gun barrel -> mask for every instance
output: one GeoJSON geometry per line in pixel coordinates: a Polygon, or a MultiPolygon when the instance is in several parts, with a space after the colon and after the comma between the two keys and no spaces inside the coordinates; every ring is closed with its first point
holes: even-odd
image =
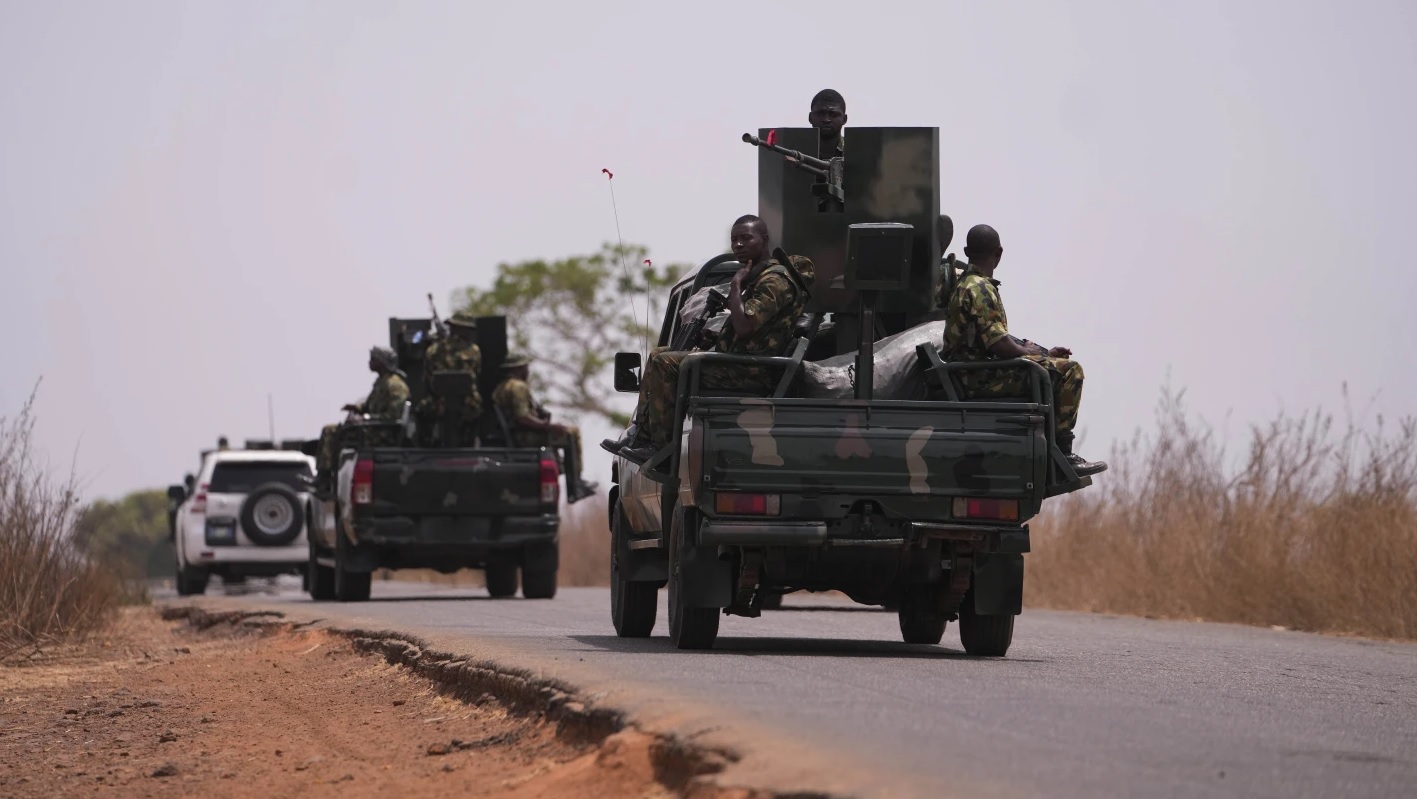
{"type": "Polygon", "coordinates": [[[770,150],[792,159],[797,167],[824,178],[829,177],[830,162],[806,155],[800,152],[762,141],[759,137],[746,133],[741,137],[744,142],[754,146],[770,150]]]}

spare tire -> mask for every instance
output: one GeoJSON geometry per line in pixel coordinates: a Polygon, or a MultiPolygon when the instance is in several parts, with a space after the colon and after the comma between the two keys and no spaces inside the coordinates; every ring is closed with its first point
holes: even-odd
{"type": "Polygon", "coordinates": [[[302,530],[304,521],[301,498],[285,484],[273,482],[259,486],[247,496],[242,506],[239,517],[244,533],[254,544],[262,546],[283,546],[292,543],[302,530]]]}

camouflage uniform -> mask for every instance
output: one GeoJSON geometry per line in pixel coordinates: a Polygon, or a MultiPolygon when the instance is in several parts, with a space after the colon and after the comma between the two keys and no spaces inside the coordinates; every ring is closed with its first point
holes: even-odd
{"type": "MultiPolygon", "coordinates": [[[[409,400],[410,392],[408,386],[399,374],[391,372],[377,378],[366,400],[357,406],[359,412],[367,414],[373,419],[396,421],[401,419],[404,403],[409,400]]],[[[326,425],[322,430],[316,468],[325,471],[333,470],[338,452],[338,434],[343,425],[326,425]]],[[[385,444],[384,435],[373,435],[368,443],[375,445],[385,444]]]]}
{"type": "Polygon", "coordinates": [[[481,351],[478,345],[470,342],[465,344],[450,339],[435,342],[428,347],[425,356],[425,380],[428,390],[422,404],[421,412],[426,418],[435,419],[442,417],[445,411],[444,398],[432,394],[432,377],[435,372],[469,372],[473,379],[473,386],[470,394],[464,398],[463,421],[454,441],[445,442],[452,446],[472,446],[475,442],[477,431],[476,421],[482,412],[482,399],[476,385],[481,368],[481,351]]]}
{"type": "MultiPolygon", "coordinates": [[[[973,361],[996,360],[987,348],[1008,335],[1007,317],[998,289],[999,281],[987,277],[969,267],[959,279],[948,301],[943,356],[946,361],[973,361]]],[[[1077,420],[1084,377],[1082,366],[1073,360],[1042,355],[1029,355],[1024,358],[1039,363],[1048,370],[1051,381],[1057,428],[1060,433],[1072,431],[1077,420]]],[[[1014,369],[985,369],[960,373],[957,377],[967,399],[1030,395],[1029,383],[1026,371],[1014,369]]]]}
{"type": "MultiPolygon", "coordinates": [[[[801,256],[791,256],[789,260],[804,284],[800,289],[779,257],[787,257],[777,251],[756,278],[743,288],[743,311],[750,319],[761,320],[756,331],[748,337],[738,338],[729,322],[715,346],[717,352],[747,355],[780,356],[786,353],[793,327],[802,313],[815,274],[811,260],[801,256]]],[[[652,445],[659,449],[671,440],[679,374],[683,359],[691,353],[660,347],[651,352],[640,387],[639,404],[652,445]]],[[[766,395],[771,391],[779,369],[774,367],[733,364],[705,364],[700,369],[699,387],[703,389],[747,391],[766,395]]]]}
{"type": "Polygon", "coordinates": [[[580,429],[573,425],[565,425],[565,433],[557,433],[547,430],[534,430],[517,425],[517,420],[524,417],[547,418],[548,414],[534,400],[530,387],[525,381],[515,378],[506,378],[494,390],[492,397],[495,407],[500,410],[512,432],[515,445],[521,447],[546,447],[567,449],[573,455],[576,474],[572,476],[579,481],[581,465],[583,461],[580,429]]]}

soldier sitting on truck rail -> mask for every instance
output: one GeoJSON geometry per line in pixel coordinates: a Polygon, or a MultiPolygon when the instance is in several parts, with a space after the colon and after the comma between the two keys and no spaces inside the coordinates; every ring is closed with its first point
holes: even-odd
{"type": "MultiPolygon", "coordinates": [[[[1020,358],[1034,361],[1047,368],[1051,381],[1056,420],[1056,442],[1076,473],[1081,476],[1103,471],[1108,467],[1104,462],[1089,462],[1073,452],[1074,430],[1079,410],[1084,374],[1080,364],[1070,359],[1071,351],[1064,347],[1045,348],[1030,342],[1021,342],[1009,335],[1007,318],[994,275],[1002,256],[1002,248],[998,233],[989,225],[975,225],[967,234],[965,253],[969,262],[948,298],[943,356],[947,361],[973,361],[1020,358]]],[[[1027,394],[1028,379],[1023,370],[1015,369],[962,371],[957,377],[965,396],[973,399],[1027,394]]]]}
{"type": "Polygon", "coordinates": [[[551,422],[551,413],[535,401],[528,383],[530,357],[509,354],[501,367],[503,378],[493,392],[492,401],[511,428],[514,441],[510,443],[523,447],[547,446],[561,449],[564,454],[567,499],[568,503],[575,503],[594,494],[597,486],[582,479],[583,457],[580,431],[577,426],[551,422]]]}
{"type": "MultiPolygon", "coordinates": [[[[734,222],[731,234],[731,249],[743,267],[732,277],[727,303],[729,318],[714,348],[716,352],[745,355],[784,356],[791,339],[792,329],[806,304],[814,278],[814,266],[809,259],[771,249],[766,224],[756,215],[745,215],[734,222]]],[[[636,416],[645,420],[633,439],[619,452],[622,456],[640,465],[670,442],[680,367],[688,351],[654,351],[645,367],[636,416]]],[[[725,389],[768,394],[778,370],[754,365],[708,363],[701,368],[699,386],[705,389],[725,389]]]]}
{"type": "Polygon", "coordinates": [[[466,372],[472,376],[472,387],[470,393],[462,398],[464,409],[459,431],[442,431],[443,446],[453,447],[469,447],[474,445],[477,434],[477,421],[482,411],[482,399],[477,387],[482,357],[480,348],[475,341],[477,326],[475,317],[465,312],[457,312],[447,322],[448,338],[436,341],[427,348],[424,361],[424,374],[428,389],[419,412],[426,419],[439,419],[446,413],[448,398],[436,395],[433,390],[433,375],[438,372],[466,372]]]}
{"type": "MultiPolygon", "coordinates": [[[[365,414],[372,418],[387,421],[398,421],[401,417],[404,405],[409,400],[410,390],[397,367],[397,357],[392,350],[380,347],[375,347],[370,350],[368,366],[377,376],[368,396],[362,403],[344,405],[342,410],[352,414],[365,414]]],[[[342,425],[327,425],[322,430],[317,459],[317,470],[324,474],[330,472],[335,466],[337,435],[342,425]]]]}

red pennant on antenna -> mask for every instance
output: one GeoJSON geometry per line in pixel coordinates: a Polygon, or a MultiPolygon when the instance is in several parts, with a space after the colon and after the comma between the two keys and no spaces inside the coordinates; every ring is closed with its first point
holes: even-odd
{"type": "Polygon", "coordinates": [[[652,260],[650,259],[645,259],[643,262],[646,267],[648,267],[652,268],[652,260]]]}
{"type": "Polygon", "coordinates": [[[613,180],[613,173],[609,170],[603,167],[602,172],[607,175],[608,179],[613,180]]]}
{"type": "Polygon", "coordinates": [[[769,131],[766,137],[766,144],[769,146],[776,146],[776,129],[769,131]]]}

